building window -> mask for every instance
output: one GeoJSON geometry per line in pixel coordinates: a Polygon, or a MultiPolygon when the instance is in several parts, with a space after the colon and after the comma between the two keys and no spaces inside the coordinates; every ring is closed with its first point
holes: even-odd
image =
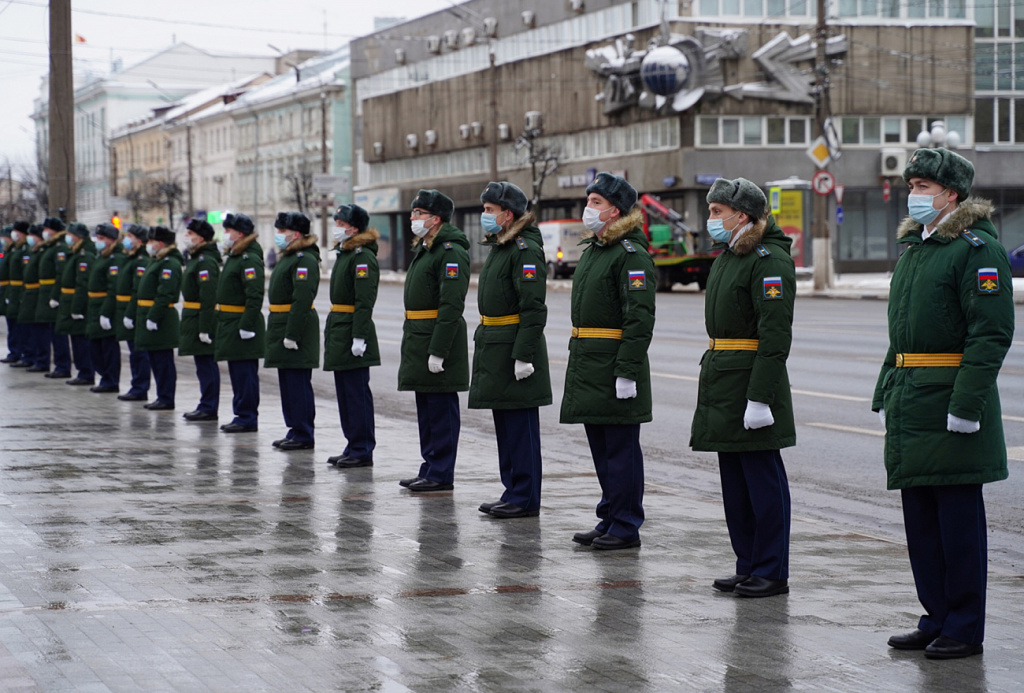
{"type": "Polygon", "coordinates": [[[977,129],[973,139],[969,137],[970,131],[977,124],[970,124],[967,116],[959,115],[949,116],[933,115],[925,117],[878,117],[874,116],[854,117],[842,117],[840,124],[840,132],[841,140],[844,145],[860,145],[868,147],[876,147],[882,144],[915,145],[918,134],[926,129],[930,129],[931,123],[942,120],[945,124],[948,132],[956,131],[964,145],[977,141],[977,129]]]}
{"type": "Polygon", "coordinates": [[[802,117],[793,117],[787,118],[774,116],[768,117],[718,117],[706,116],[698,119],[697,143],[701,147],[730,146],[789,146],[802,145],[807,144],[810,119],[802,117]]]}

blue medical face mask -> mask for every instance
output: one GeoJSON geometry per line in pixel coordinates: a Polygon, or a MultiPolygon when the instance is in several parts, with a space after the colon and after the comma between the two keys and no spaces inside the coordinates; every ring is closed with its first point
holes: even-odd
{"type": "Polygon", "coordinates": [[[934,196],[922,194],[910,194],[908,197],[908,212],[913,220],[923,225],[929,224],[948,206],[949,202],[940,209],[935,209],[933,203],[935,198],[947,192],[947,190],[944,190],[934,196]]]}
{"type": "Polygon", "coordinates": [[[130,238],[126,236],[122,241],[122,245],[125,250],[128,251],[132,250],[133,248],[132,242],[130,238]]]}
{"type": "Polygon", "coordinates": [[[36,242],[36,238],[34,236],[30,235],[27,238],[27,244],[30,248],[35,246],[36,242]]]}
{"type": "Polygon", "coordinates": [[[107,241],[98,237],[94,239],[94,244],[97,250],[97,251],[101,251],[105,249],[107,244],[107,241]]]}
{"type": "Polygon", "coordinates": [[[281,233],[275,233],[274,238],[274,242],[277,248],[284,250],[288,244],[285,234],[281,233]]]}
{"type": "Polygon", "coordinates": [[[736,212],[728,218],[722,219],[709,219],[706,225],[707,232],[715,242],[727,242],[735,229],[731,230],[725,230],[724,223],[726,220],[731,219],[740,213],[736,212]]]}
{"type": "Polygon", "coordinates": [[[497,214],[482,213],[480,219],[481,225],[486,233],[496,233],[501,230],[502,227],[496,222],[497,214]]]}

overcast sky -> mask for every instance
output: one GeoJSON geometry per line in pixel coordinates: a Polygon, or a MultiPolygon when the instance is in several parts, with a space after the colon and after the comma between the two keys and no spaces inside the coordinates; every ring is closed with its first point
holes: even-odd
{"type": "MultiPolygon", "coordinates": [[[[286,51],[299,48],[335,49],[354,37],[372,33],[374,17],[417,17],[458,4],[459,0],[177,0],[170,2],[140,2],[136,0],[72,0],[72,32],[83,37],[87,42],[74,44],[75,66],[109,73],[111,59],[122,59],[125,68],[176,42],[185,42],[212,52],[274,55],[267,43],[286,51]]],[[[15,164],[16,172],[24,165],[34,165],[35,155],[33,125],[29,116],[40,90],[40,79],[48,70],[48,2],[44,0],[0,0],[0,169],[6,171],[7,160],[15,164]]]]}

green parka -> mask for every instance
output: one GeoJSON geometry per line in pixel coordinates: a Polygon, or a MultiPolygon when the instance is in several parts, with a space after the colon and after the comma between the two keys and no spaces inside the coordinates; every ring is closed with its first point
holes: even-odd
{"type": "Polygon", "coordinates": [[[37,314],[40,291],[39,272],[41,261],[45,251],[45,243],[41,243],[33,248],[27,248],[23,257],[24,269],[22,278],[23,282],[23,291],[17,317],[18,322],[22,324],[31,324],[38,323],[37,314]],[[28,261],[24,262],[25,257],[28,261]]]}
{"type": "Polygon", "coordinates": [[[59,334],[75,336],[85,336],[87,329],[86,316],[88,305],[88,289],[92,265],[96,261],[95,246],[91,238],[83,237],[70,247],[70,256],[64,268],[60,283],[61,289],[61,296],[55,331],[59,334]],[[82,319],[74,319],[72,315],[81,315],[82,319]]]}
{"type": "Polygon", "coordinates": [[[30,259],[28,253],[29,249],[24,239],[10,248],[8,261],[9,273],[9,282],[5,296],[7,308],[5,314],[17,322],[22,298],[24,292],[24,279],[25,267],[30,259]]]}
{"type": "Polygon", "coordinates": [[[179,298],[181,284],[183,257],[176,245],[172,244],[160,250],[146,268],[139,285],[136,306],[135,329],[135,348],[144,351],[156,351],[176,348],[179,343],[180,318],[175,305],[179,298]],[[155,321],[158,329],[151,331],[147,328],[147,321],[155,321]]]}
{"type": "Polygon", "coordinates": [[[266,345],[265,322],[262,309],[266,287],[264,273],[263,251],[257,240],[257,233],[252,233],[234,243],[229,251],[220,274],[217,291],[218,313],[217,333],[214,339],[215,356],[218,361],[249,360],[264,358],[266,345]],[[245,340],[241,339],[240,330],[255,333],[255,337],[245,340]]]}
{"type": "Polygon", "coordinates": [[[757,340],[757,350],[708,349],[702,357],[697,401],[691,431],[690,445],[694,450],[723,452],[776,450],[795,445],[796,439],[791,391],[786,364],[791,347],[795,289],[795,268],[790,252],[791,241],[770,216],[758,221],[729,248],[725,242],[712,247],[723,250],[711,266],[705,297],[705,322],[708,335],[713,339],[757,340]],[[770,405],[774,424],[747,431],[742,423],[748,400],[770,405]]]}
{"type": "Polygon", "coordinates": [[[377,257],[379,233],[376,229],[371,228],[345,239],[333,249],[338,254],[332,270],[330,285],[330,299],[333,306],[353,306],[353,312],[342,312],[333,308],[327,319],[324,335],[324,369],[330,371],[348,370],[367,367],[379,366],[381,362],[373,312],[377,297],[380,273],[377,257]],[[366,341],[366,350],[360,358],[351,354],[352,338],[360,338],[366,341]]]}
{"type": "Polygon", "coordinates": [[[320,284],[320,252],[313,234],[299,237],[282,250],[271,276],[267,292],[270,309],[267,328],[265,368],[301,369],[313,369],[319,367],[320,339],[320,327],[318,314],[313,305],[320,284]],[[287,349],[283,343],[285,337],[298,343],[299,348],[295,350],[287,349]]]}
{"type": "Polygon", "coordinates": [[[55,300],[59,305],[61,297],[61,279],[70,252],[68,247],[64,242],[64,232],[59,232],[44,244],[45,249],[40,264],[39,273],[40,291],[36,313],[37,322],[53,324],[57,322],[58,308],[51,307],[50,302],[55,300]]]}
{"type": "Polygon", "coordinates": [[[119,341],[134,341],[135,337],[134,323],[137,313],[137,296],[142,277],[150,261],[145,242],[130,251],[126,251],[123,263],[123,267],[118,276],[116,287],[116,314],[114,325],[116,336],[119,341]],[[129,328],[123,324],[126,317],[132,321],[133,327],[129,328]]]}
{"type": "Polygon", "coordinates": [[[928,240],[921,241],[921,225],[908,218],[898,228],[897,239],[908,246],[896,265],[891,281],[888,308],[889,348],[880,372],[872,403],[872,410],[885,409],[886,433],[884,453],[888,488],[986,483],[1008,478],[1007,458],[996,379],[1015,332],[1011,273],[1007,254],[990,219],[993,208],[989,201],[969,197],[937,227],[928,240]],[[898,367],[897,354],[963,354],[959,367],[898,367]],[[947,414],[982,424],[978,432],[967,434],[947,432],[947,414]]]}
{"type": "Polygon", "coordinates": [[[0,252],[0,316],[6,315],[7,292],[10,282],[10,260],[13,240],[8,237],[5,241],[5,245],[0,252]]]}
{"type": "Polygon", "coordinates": [[[114,240],[108,239],[108,245],[102,250],[90,269],[88,311],[86,315],[86,336],[90,339],[96,339],[116,336],[113,323],[116,313],[117,281],[125,258],[120,238],[114,240]],[[99,320],[100,316],[106,316],[111,322],[111,329],[105,331],[101,326],[99,320]]]}
{"type": "Polygon", "coordinates": [[[544,331],[547,321],[546,290],[546,268],[543,241],[533,213],[529,212],[518,219],[507,229],[487,236],[482,244],[491,247],[478,278],[477,304],[481,315],[490,318],[518,315],[518,323],[503,325],[477,325],[474,336],[475,347],[468,407],[476,409],[519,409],[550,405],[552,401],[548,355],[544,331]],[[517,381],[514,374],[515,360],[531,363],[536,368],[532,375],[517,381]]]}
{"type": "Polygon", "coordinates": [[[639,208],[634,208],[629,214],[618,218],[606,228],[600,239],[589,233],[581,242],[587,246],[582,253],[573,277],[571,301],[571,321],[574,329],[622,330],[621,339],[598,337],[569,337],[569,357],[560,414],[561,423],[610,424],[637,424],[652,421],[652,400],[648,351],[655,323],[655,269],[648,250],[649,244],[642,230],[643,216],[639,208]],[[615,384],[618,377],[636,381],[637,397],[618,400],[615,384]]]}
{"type": "Polygon", "coordinates": [[[183,271],[181,290],[182,307],[178,356],[199,355],[215,355],[214,343],[207,344],[198,339],[201,333],[209,334],[212,343],[215,339],[217,323],[217,289],[222,255],[213,241],[201,244],[190,251],[190,257],[183,271]]]}
{"type": "Polygon", "coordinates": [[[397,390],[436,393],[465,391],[469,389],[469,368],[467,328],[463,314],[470,276],[469,241],[460,229],[445,222],[433,237],[426,241],[417,237],[414,243],[414,255],[407,272],[404,288],[404,306],[407,316],[404,322],[397,390]],[[427,367],[430,355],[443,358],[443,372],[431,373],[427,367]],[[409,311],[437,311],[437,318],[408,318],[409,311]]]}

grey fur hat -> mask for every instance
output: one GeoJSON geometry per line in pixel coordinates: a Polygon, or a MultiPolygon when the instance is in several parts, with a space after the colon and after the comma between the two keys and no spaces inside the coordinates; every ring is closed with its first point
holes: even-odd
{"type": "Polygon", "coordinates": [[[918,149],[912,155],[903,173],[904,180],[909,184],[911,178],[917,177],[936,182],[958,193],[958,199],[961,201],[968,197],[972,188],[975,171],[973,164],[961,155],[943,148],[936,149],[918,149]]]}
{"type": "Polygon", "coordinates": [[[512,212],[515,217],[520,217],[525,213],[529,202],[525,193],[518,187],[508,182],[490,182],[480,196],[481,203],[490,203],[512,212]]]}
{"type": "Polygon", "coordinates": [[[454,211],[454,203],[452,199],[436,190],[430,189],[420,189],[412,202],[411,209],[422,209],[441,218],[442,222],[447,223],[449,222],[454,211]]]}
{"type": "Polygon", "coordinates": [[[746,213],[752,221],[763,218],[768,210],[767,198],[761,189],[754,183],[744,178],[739,178],[732,180],[718,177],[712,185],[706,197],[707,204],[718,203],[727,205],[735,210],[746,213]]]}
{"type": "Polygon", "coordinates": [[[595,179],[586,189],[585,193],[588,195],[593,192],[599,194],[620,210],[623,215],[628,214],[636,203],[639,196],[636,189],[623,178],[608,172],[599,172],[595,179]]]}

